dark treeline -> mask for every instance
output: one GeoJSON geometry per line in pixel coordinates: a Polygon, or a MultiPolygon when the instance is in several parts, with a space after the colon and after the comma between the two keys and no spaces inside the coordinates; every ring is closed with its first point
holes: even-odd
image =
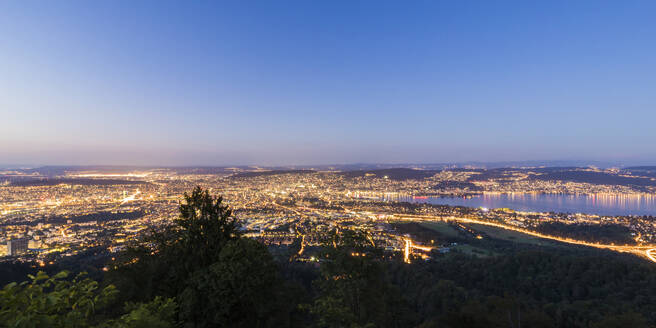
{"type": "Polygon", "coordinates": [[[617,245],[634,245],[636,243],[631,234],[631,230],[626,226],[615,224],[604,224],[600,225],[586,224],[567,224],[560,222],[543,222],[534,229],[541,233],[549,235],[571,238],[591,242],[607,244],[613,243],[617,245]]]}
{"type": "MultiPolygon", "coordinates": [[[[317,262],[295,262],[301,243],[286,247],[267,247],[253,240],[242,237],[231,211],[218,199],[197,187],[180,207],[180,217],[168,228],[151,234],[113,260],[104,263],[109,271],[94,271],[92,275],[56,274],[56,269],[30,277],[27,283],[10,285],[0,292],[0,326],[27,327],[345,327],[653,327],[656,320],[656,268],[653,264],[629,255],[580,248],[525,246],[502,241],[494,250],[500,255],[478,258],[455,252],[435,256],[430,262],[417,259],[408,264],[376,247],[366,233],[358,230],[325,231],[321,247],[314,249],[317,262]]],[[[20,264],[8,272],[12,278],[31,272],[29,267],[20,264]]],[[[76,272],[68,261],[63,268],[76,272]]]]}
{"type": "Polygon", "coordinates": [[[531,327],[644,327],[654,322],[656,280],[653,267],[648,263],[641,264],[634,259],[628,260],[618,257],[571,254],[565,252],[521,251],[511,255],[478,259],[458,254],[433,263],[423,263],[391,269],[394,279],[408,300],[413,300],[414,309],[423,320],[427,320],[438,327],[518,327],[518,321],[511,325],[508,318],[521,318],[521,325],[531,327]],[[612,325],[611,322],[620,320],[621,325],[612,325]],[[448,286],[448,291],[439,291],[448,286]]]}
{"type": "Polygon", "coordinates": [[[603,172],[597,172],[573,170],[573,171],[552,172],[534,176],[533,179],[547,181],[551,180],[562,181],[568,181],[584,183],[607,185],[617,185],[641,187],[656,186],[656,183],[650,179],[641,177],[629,177],[603,172]]]}

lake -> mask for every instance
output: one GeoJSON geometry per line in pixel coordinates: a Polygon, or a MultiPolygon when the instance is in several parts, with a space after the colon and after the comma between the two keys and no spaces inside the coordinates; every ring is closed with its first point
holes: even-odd
{"type": "Polygon", "coordinates": [[[603,194],[548,194],[526,193],[485,193],[471,198],[451,197],[397,197],[393,200],[401,201],[420,202],[433,204],[457,206],[495,208],[508,208],[520,211],[577,213],[583,213],[603,215],[656,215],[656,195],[625,195],[603,194]]]}

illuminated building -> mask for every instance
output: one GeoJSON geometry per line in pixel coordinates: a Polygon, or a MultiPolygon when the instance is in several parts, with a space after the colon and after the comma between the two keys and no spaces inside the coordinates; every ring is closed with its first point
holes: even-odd
{"type": "Polygon", "coordinates": [[[10,256],[16,256],[24,253],[27,252],[28,248],[28,239],[24,238],[19,238],[21,239],[16,239],[8,240],[7,243],[7,254],[10,256]]]}

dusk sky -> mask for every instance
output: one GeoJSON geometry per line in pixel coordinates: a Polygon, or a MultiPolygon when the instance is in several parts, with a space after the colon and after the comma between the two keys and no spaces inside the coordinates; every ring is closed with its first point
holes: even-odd
{"type": "Polygon", "coordinates": [[[592,160],[656,164],[656,1],[282,1],[0,1],[0,164],[66,164],[203,165],[253,164],[412,163],[536,160],[592,160]]]}

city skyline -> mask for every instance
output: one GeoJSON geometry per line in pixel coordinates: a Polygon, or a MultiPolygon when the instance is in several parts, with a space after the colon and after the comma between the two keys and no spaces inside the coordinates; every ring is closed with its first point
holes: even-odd
{"type": "Polygon", "coordinates": [[[656,23],[650,18],[656,4],[648,1],[608,2],[602,1],[525,3],[514,1],[495,3],[421,2],[412,7],[392,2],[288,3],[284,6],[266,2],[240,3],[111,2],[89,3],[73,1],[64,3],[8,2],[0,4],[0,66],[0,162],[10,165],[158,165],[166,166],[215,165],[308,165],[350,163],[429,163],[574,160],[640,165],[656,163],[654,119],[656,64],[654,60],[656,23]]]}

